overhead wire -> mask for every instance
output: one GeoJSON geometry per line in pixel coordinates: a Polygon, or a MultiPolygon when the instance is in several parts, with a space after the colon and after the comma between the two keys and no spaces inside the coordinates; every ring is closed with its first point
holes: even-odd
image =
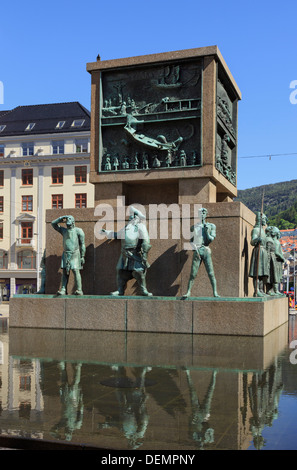
{"type": "Polygon", "coordinates": [[[244,156],[238,157],[239,159],[250,158],[267,158],[271,159],[271,157],[286,156],[288,156],[297,155],[297,151],[296,153],[288,153],[274,154],[258,155],[244,156]]]}

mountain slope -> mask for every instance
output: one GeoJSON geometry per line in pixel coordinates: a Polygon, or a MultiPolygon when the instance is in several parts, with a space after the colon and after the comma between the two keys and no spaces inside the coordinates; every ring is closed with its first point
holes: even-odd
{"type": "Polygon", "coordinates": [[[272,184],[260,186],[244,190],[238,190],[238,197],[235,199],[245,204],[248,208],[254,212],[261,211],[263,193],[264,191],[264,213],[267,215],[269,224],[277,226],[282,229],[289,228],[295,228],[297,225],[297,180],[291,180],[291,181],[272,184]],[[288,226],[289,224],[293,226],[288,226]]]}

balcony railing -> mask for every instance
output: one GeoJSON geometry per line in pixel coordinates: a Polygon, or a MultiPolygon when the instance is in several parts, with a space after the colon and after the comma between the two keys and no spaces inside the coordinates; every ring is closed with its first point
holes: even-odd
{"type": "Polygon", "coordinates": [[[17,238],[16,241],[16,246],[19,247],[33,247],[35,246],[35,242],[33,238],[17,238]]]}

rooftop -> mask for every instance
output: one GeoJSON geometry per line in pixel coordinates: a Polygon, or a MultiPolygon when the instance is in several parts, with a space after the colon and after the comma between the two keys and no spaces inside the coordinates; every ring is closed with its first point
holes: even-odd
{"type": "Polygon", "coordinates": [[[20,106],[8,111],[0,111],[0,138],[6,136],[18,136],[32,134],[40,134],[72,132],[79,130],[90,131],[90,112],[78,102],[68,102],[66,103],[60,103],[20,106]]]}
{"type": "Polygon", "coordinates": [[[292,250],[296,250],[297,242],[297,229],[287,229],[285,230],[280,230],[281,234],[280,243],[281,243],[284,254],[289,254],[292,250]]]}

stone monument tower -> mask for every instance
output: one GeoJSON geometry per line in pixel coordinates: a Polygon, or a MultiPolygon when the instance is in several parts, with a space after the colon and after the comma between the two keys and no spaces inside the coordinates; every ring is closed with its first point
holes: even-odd
{"type": "Polygon", "coordinates": [[[92,77],[92,111],[91,180],[96,186],[96,201],[113,200],[118,194],[125,194],[128,200],[141,199],[143,203],[162,202],[192,203],[197,201],[201,203],[231,202],[236,195],[237,149],[237,124],[238,102],[241,98],[241,94],[218,48],[214,46],[168,53],[91,63],[86,66],[92,77]],[[157,191],[145,190],[146,200],[143,189],[144,185],[159,186],[157,191]]]}

